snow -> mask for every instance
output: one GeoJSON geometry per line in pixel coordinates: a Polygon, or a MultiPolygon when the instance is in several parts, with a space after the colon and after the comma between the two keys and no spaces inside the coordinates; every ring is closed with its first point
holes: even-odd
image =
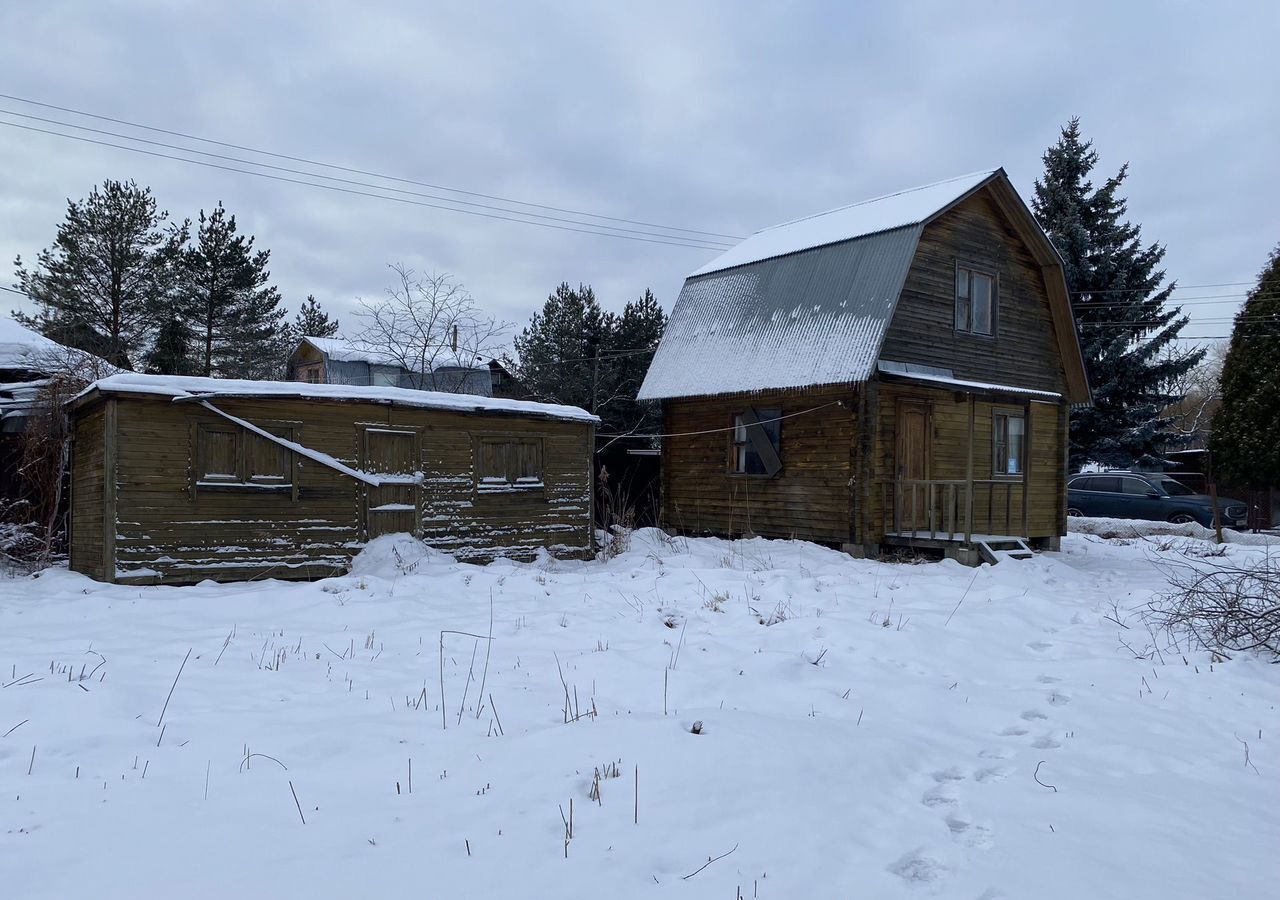
{"type": "Polygon", "coordinates": [[[51,357],[57,358],[68,352],[66,348],[44,336],[23,326],[10,318],[0,317],[0,369],[10,369],[44,371],[51,357]]]}
{"type": "MultiPolygon", "coordinates": [[[[1203,542],[1215,541],[1215,530],[1194,522],[1186,523],[1173,523],[1156,521],[1102,517],[1070,517],[1067,521],[1069,531],[1079,534],[1115,538],[1181,537],[1203,542]]],[[[1223,527],[1223,543],[1280,548],[1280,534],[1239,531],[1223,527]]]]}
{"type": "Polygon", "coordinates": [[[950,374],[938,371],[924,371],[919,367],[913,367],[908,364],[882,360],[878,362],[878,370],[883,373],[905,377],[914,380],[940,384],[964,389],[1018,394],[1024,396],[1042,397],[1055,400],[1061,400],[1061,393],[1001,384],[959,379],[950,374]]]}
{"type": "Polygon", "coordinates": [[[808,249],[923,222],[999,172],[995,169],[969,174],[863,201],[761,230],[692,273],[690,278],[808,249]]]}
{"type": "MultiPolygon", "coordinates": [[[[180,588],[102,585],[62,569],[0,581],[0,854],[5,897],[232,897],[735,897],[1184,897],[1269,897],[1280,874],[1275,847],[1280,771],[1275,729],[1280,667],[1242,653],[1217,662],[1204,652],[1150,656],[1151,637],[1134,612],[1165,584],[1159,565],[1178,552],[1159,540],[1068,534],[1062,552],[983,568],[865,562],[804,542],[672,538],[646,529],[607,561],[464,564],[402,535],[373,540],[346,576],[310,583],[265,581],[180,588]],[[573,833],[566,850],[561,814],[572,805],[573,833]],[[597,768],[602,772],[599,803],[589,798],[597,768]]],[[[1231,559],[1257,559],[1267,549],[1230,543],[1231,559]]]]}
{"type": "Polygon", "coordinates": [[[106,392],[160,395],[182,400],[230,398],[292,398],[374,403],[398,406],[466,412],[482,412],[530,415],[582,422],[599,422],[597,417],[577,407],[402,388],[205,378],[190,376],[171,376],[124,373],[101,379],[88,386],[78,397],[95,390],[106,392]]]}

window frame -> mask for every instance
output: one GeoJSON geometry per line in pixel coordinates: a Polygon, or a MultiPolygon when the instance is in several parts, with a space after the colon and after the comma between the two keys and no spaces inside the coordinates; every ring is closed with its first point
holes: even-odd
{"type": "MultiPolygon", "coordinates": [[[[293,499],[297,499],[297,477],[298,453],[268,441],[284,455],[282,474],[277,476],[252,474],[251,446],[253,440],[267,441],[259,435],[231,422],[205,420],[192,422],[190,453],[192,495],[202,492],[238,492],[258,494],[290,494],[293,499]],[[229,434],[234,438],[233,456],[235,472],[226,477],[210,479],[207,470],[207,444],[205,436],[212,433],[229,434]]],[[[276,436],[296,443],[299,422],[269,421],[254,424],[276,436]]]]}
{"type": "Polygon", "coordinates": [[[958,259],[954,261],[954,269],[952,285],[953,295],[953,312],[952,317],[953,333],[988,340],[997,339],[999,328],[1000,275],[993,269],[958,259]],[[975,274],[989,278],[991,282],[990,317],[991,332],[975,331],[973,325],[973,278],[975,274]],[[958,323],[961,299],[966,303],[965,320],[965,327],[961,327],[958,323]],[[966,273],[965,288],[967,296],[962,298],[960,294],[961,274],[966,273]]]}
{"type": "Polygon", "coordinates": [[[547,483],[547,465],[545,436],[538,434],[488,432],[473,435],[473,493],[479,497],[493,497],[514,495],[544,497],[547,483]],[[486,446],[505,445],[509,447],[528,446],[536,448],[537,472],[536,481],[530,476],[512,476],[514,463],[508,458],[506,477],[499,483],[496,476],[483,473],[486,446]]]}
{"type": "MultiPolygon", "coordinates": [[[[746,471],[744,455],[744,468],[739,468],[739,454],[754,453],[758,461],[760,455],[752,449],[752,444],[748,431],[751,426],[741,421],[747,410],[731,413],[728,452],[728,474],[735,478],[769,479],[778,477],[783,472],[782,457],[782,418],[785,412],[780,408],[749,408],[757,420],[757,424],[769,438],[779,462],[778,470],[772,474],[767,471],[756,472],[746,471]],[[770,425],[775,434],[769,435],[770,425]]],[[[761,468],[766,468],[762,460],[760,460],[761,468]]]]}
{"type": "Polygon", "coordinates": [[[1021,481],[1025,479],[1029,447],[1028,418],[1025,409],[1012,407],[997,407],[992,409],[991,453],[992,479],[1007,481],[1021,481]],[[1019,451],[1017,459],[1018,471],[1010,473],[1007,469],[1009,459],[1008,448],[1010,441],[1008,423],[1011,419],[1022,423],[1019,451]],[[1005,421],[1003,442],[1001,438],[1001,420],[1005,421]],[[1006,448],[1002,454],[1001,448],[1006,448]]]}

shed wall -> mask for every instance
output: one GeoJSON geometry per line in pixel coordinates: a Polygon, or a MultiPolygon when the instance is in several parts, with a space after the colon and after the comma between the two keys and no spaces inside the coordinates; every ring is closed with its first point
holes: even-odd
{"type": "Polygon", "coordinates": [[[104,467],[105,427],[105,405],[100,405],[77,418],[73,434],[73,469],[71,481],[70,515],[71,527],[69,546],[70,568],[97,578],[104,578],[104,485],[106,481],[104,467]]]}
{"type": "MultiPolygon", "coordinates": [[[[272,491],[231,487],[209,488],[195,486],[194,437],[199,424],[226,425],[225,419],[194,404],[175,404],[167,400],[122,396],[118,401],[118,480],[117,569],[130,580],[192,581],[207,578],[230,580],[249,577],[314,577],[342,570],[367,539],[364,484],[305,457],[292,454],[294,491],[272,491]]],[[[290,425],[298,443],[360,470],[366,426],[403,428],[416,433],[415,456],[424,476],[414,517],[424,541],[466,560],[484,560],[500,555],[528,558],[544,547],[561,554],[587,554],[591,548],[590,425],[506,416],[472,415],[371,404],[219,399],[217,408],[258,425],[290,425]],[[544,443],[544,486],[542,490],[492,495],[477,495],[473,440],[484,433],[538,436],[544,443]]],[[[105,526],[87,506],[75,525],[77,532],[102,532],[105,526]]],[[[90,482],[100,468],[92,458],[77,458],[76,477],[90,482]]],[[[79,416],[89,429],[94,411],[79,416]]]]}

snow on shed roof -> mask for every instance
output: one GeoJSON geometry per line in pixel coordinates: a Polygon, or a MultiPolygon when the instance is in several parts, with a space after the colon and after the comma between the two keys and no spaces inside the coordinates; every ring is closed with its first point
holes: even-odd
{"type": "Polygon", "coordinates": [[[401,388],[224,379],[184,376],[172,376],[125,373],[101,379],[90,385],[72,400],[83,398],[92,391],[167,396],[175,399],[264,398],[284,398],[373,403],[397,406],[465,412],[475,412],[533,416],[583,422],[598,422],[599,418],[578,407],[401,388]]]}
{"type": "Polygon", "coordinates": [[[924,222],[985,182],[1001,170],[990,169],[941,181],[863,201],[761,230],[692,273],[691,278],[788,254],[924,222]]]}

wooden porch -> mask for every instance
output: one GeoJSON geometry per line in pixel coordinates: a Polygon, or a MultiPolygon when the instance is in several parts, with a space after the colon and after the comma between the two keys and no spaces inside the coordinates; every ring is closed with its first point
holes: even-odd
{"type": "Polygon", "coordinates": [[[1024,481],[1012,479],[901,479],[883,483],[882,509],[885,515],[881,530],[883,543],[892,546],[938,549],[964,562],[975,564],[981,561],[994,563],[1007,558],[1028,558],[1033,554],[1028,544],[1029,495],[1024,481]]]}

